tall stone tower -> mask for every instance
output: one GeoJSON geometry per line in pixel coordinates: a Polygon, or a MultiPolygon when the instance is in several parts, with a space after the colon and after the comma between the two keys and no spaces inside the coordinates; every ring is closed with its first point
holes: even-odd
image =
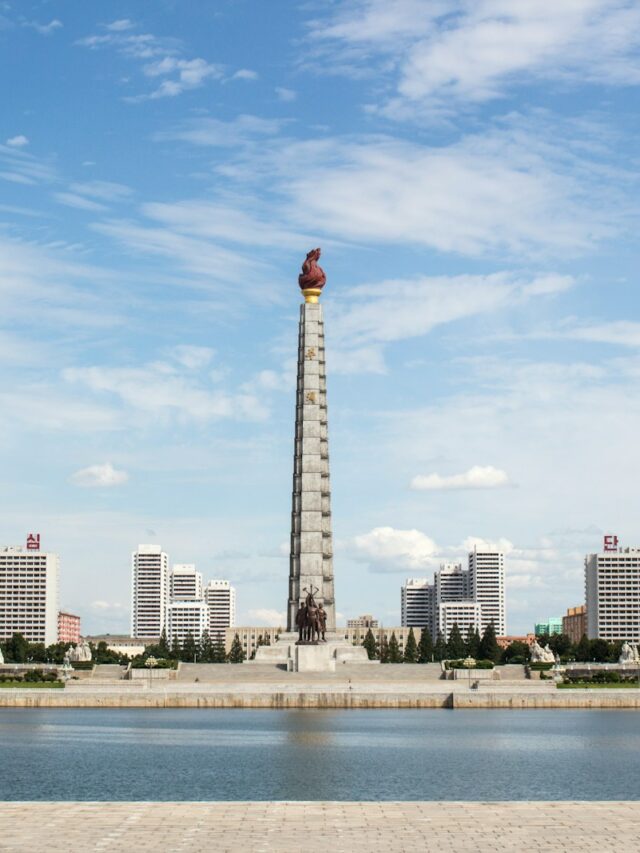
{"type": "Polygon", "coordinates": [[[335,632],[335,613],[329,467],[324,328],[322,307],[318,300],[326,279],[324,273],[317,263],[321,250],[315,249],[307,255],[299,281],[305,300],[300,308],[295,435],[292,507],[289,591],[287,614],[287,631],[296,631],[296,614],[308,591],[312,591],[318,604],[323,604],[327,614],[327,632],[335,632]]]}

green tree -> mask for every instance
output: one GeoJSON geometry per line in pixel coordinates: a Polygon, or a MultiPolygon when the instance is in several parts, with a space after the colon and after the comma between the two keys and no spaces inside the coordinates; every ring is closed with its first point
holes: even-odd
{"type": "Polygon", "coordinates": [[[606,640],[600,639],[594,639],[590,641],[590,655],[589,660],[597,662],[608,662],[610,655],[609,645],[606,640]]]}
{"type": "Polygon", "coordinates": [[[245,658],[245,654],[238,634],[236,634],[233,641],[229,654],[228,659],[230,663],[242,663],[245,658]]]}
{"type": "Polygon", "coordinates": [[[369,660],[375,660],[377,657],[377,646],[376,641],[371,628],[369,628],[363,642],[363,646],[366,650],[368,655],[369,660]]]}
{"type": "Polygon", "coordinates": [[[185,662],[196,662],[197,656],[199,649],[197,644],[191,632],[187,632],[182,647],[182,655],[181,660],[185,662]]]}
{"type": "Polygon", "coordinates": [[[475,659],[477,659],[479,655],[480,641],[480,636],[477,627],[469,624],[465,640],[465,654],[475,659]]]}
{"type": "Polygon", "coordinates": [[[5,644],[5,656],[6,662],[19,663],[23,663],[27,661],[29,650],[29,644],[22,634],[18,633],[14,633],[10,639],[5,644]]]}
{"type": "Polygon", "coordinates": [[[393,631],[389,641],[388,662],[394,664],[398,663],[402,663],[402,657],[399,646],[398,641],[394,632],[393,631]]]}
{"type": "MultiPolygon", "coordinates": [[[[92,657],[93,661],[99,664],[116,664],[120,662],[121,656],[116,652],[108,648],[107,641],[100,641],[96,647],[92,649],[92,657]]],[[[147,650],[145,648],[145,654],[147,654],[147,650]]]]}
{"type": "Polygon", "coordinates": [[[590,653],[591,655],[591,649],[590,642],[586,635],[584,633],[575,648],[575,660],[581,662],[587,662],[591,660],[590,653]]]}
{"type": "Polygon", "coordinates": [[[389,644],[387,639],[386,634],[382,633],[379,644],[379,648],[378,653],[381,664],[389,663],[389,644]]]}
{"type": "Polygon", "coordinates": [[[406,663],[416,663],[418,660],[418,648],[413,630],[411,626],[405,645],[403,660],[406,663]]]}
{"type": "Polygon", "coordinates": [[[431,635],[429,631],[426,627],[422,627],[420,641],[418,645],[418,663],[430,663],[433,659],[433,643],[431,635]]]}
{"type": "Polygon", "coordinates": [[[202,634],[200,644],[200,655],[199,660],[204,663],[208,663],[212,662],[214,649],[209,633],[205,630],[202,634]]]}
{"type": "Polygon", "coordinates": [[[446,657],[446,644],[443,636],[441,631],[438,631],[436,642],[434,648],[434,657],[436,661],[443,661],[446,657]]]}
{"type": "Polygon", "coordinates": [[[168,641],[165,627],[163,627],[158,644],[157,653],[158,651],[158,657],[165,659],[169,657],[170,653],[168,641]]]}
{"type": "Polygon", "coordinates": [[[447,643],[447,656],[449,659],[456,660],[463,658],[466,650],[464,641],[461,634],[457,623],[454,623],[449,634],[449,639],[447,643]]]}
{"type": "Polygon", "coordinates": [[[479,658],[497,662],[500,658],[501,650],[497,643],[494,625],[491,621],[487,626],[484,632],[480,643],[479,654],[479,658]]]}
{"type": "Polygon", "coordinates": [[[68,644],[53,644],[45,648],[43,643],[30,644],[27,656],[29,661],[35,663],[44,663],[48,661],[52,661],[58,663],[62,663],[64,659],[64,655],[68,644]]]}
{"type": "Polygon", "coordinates": [[[171,659],[178,661],[182,660],[182,651],[177,635],[174,635],[171,645],[170,652],[171,659]]]}
{"type": "Polygon", "coordinates": [[[213,644],[213,650],[212,663],[227,663],[227,657],[224,644],[218,635],[213,644]]]}
{"type": "Polygon", "coordinates": [[[514,662],[525,663],[529,658],[530,652],[528,644],[522,641],[513,641],[504,650],[502,654],[502,662],[507,664],[516,661],[514,662]]]}
{"type": "Polygon", "coordinates": [[[571,650],[572,644],[570,638],[564,634],[552,634],[549,639],[549,643],[551,650],[561,656],[567,655],[571,650]]]}

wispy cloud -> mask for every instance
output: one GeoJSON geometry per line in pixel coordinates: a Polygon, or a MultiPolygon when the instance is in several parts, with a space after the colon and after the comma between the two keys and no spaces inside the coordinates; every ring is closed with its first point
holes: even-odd
{"type": "Polygon", "coordinates": [[[92,465],[77,471],[70,478],[72,483],[81,487],[90,488],[105,488],[114,487],[125,484],[128,480],[129,476],[127,472],[123,470],[116,469],[111,463],[107,462],[108,463],[92,465]]]}
{"type": "Polygon", "coordinates": [[[276,135],[280,130],[283,124],[281,120],[275,119],[266,119],[247,114],[240,114],[231,121],[227,121],[206,117],[187,120],[173,129],[157,133],[154,138],[159,141],[168,140],[184,141],[201,146],[226,147],[233,147],[276,135]]]}
{"type": "Polygon", "coordinates": [[[244,68],[237,71],[232,75],[231,80],[241,80],[254,81],[259,79],[259,75],[256,71],[249,69],[244,68]]]}
{"type": "Polygon", "coordinates": [[[376,62],[376,69],[396,90],[378,104],[387,114],[408,118],[416,104],[438,112],[450,113],[461,104],[482,102],[502,97],[510,90],[537,80],[555,80],[567,84],[587,82],[611,85],[635,85],[640,79],[640,65],[636,51],[640,41],[640,10],[634,0],[588,0],[551,4],[502,0],[442,0],[361,0],[338,3],[326,18],[318,18],[311,26],[313,51],[334,57],[337,69],[361,75],[376,62]]]}
{"type": "Polygon", "coordinates": [[[277,96],[281,101],[289,103],[295,101],[298,95],[296,91],[286,87],[276,87],[275,92],[277,96]]]}
{"type": "Polygon", "coordinates": [[[503,487],[509,484],[509,479],[506,472],[491,466],[474,466],[464,473],[445,476],[436,473],[415,476],[411,481],[411,489],[421,491],[492,489],[503,487]]]}
{"type": "Polygon", "coordinates": [[[27,138],[22,136],[18,136],[9,139],[5,145],[0,145],[0,169],[2,169],[2,177],[10,181],[27,185],[34,185],[54,181],[56,177],[56,171],[49,163],[37,158],[25,150],[26,145],[22,140],[27,138]]]}
{"type": "Polygon", "coordinates": [[[222,66],[199,57],[191,58],[187,57],[180,41],[174,38],[159,37],[149,33],[135,33],[130,31],[136,26],[128,19],[121,19],[103,27],[104,32],[80,39],[77,44],[92,50],[103,49],[111,49],[126,58],[141,62],[141,72],[147,78],[160,81],[158,86],[149,92],[127,97],[126,99],[133,102],[142,100],[175,97],[188,90],[197,89],[210,79],[221,79],[224,75],[222,66]]]}
{"type": "Polygon", "coordinates": [[[328,333],[340,346],[353,348],[421,336],[440,326],[466,318],[520,306],[535,298],[542,298],[569,289],[574,283],[571,277],[552,273],[523,279],[512,273],[505,272],[488,275],[471,275],[393,280],[360,285],[350,290],[348,302],[337,306],[328,333]]]}
{"type": "Polygon", "coordinates": [[[130,30],[134,28],[135,24],[129,19],[118,19],[108,24],[104,25],[104,28],[110,32],[122,32],[130,30]]]}
{"type": "Polygon", "coordinates": [[[52,19],[49,23],[43,24],[37,21],[29,21],[23,20],[22,25],[33,29],[41,35],[48,36],[53,34],[57,30],[63,28],[63,23],[58,19],[52,19]]]}
{"type": "Polygon", "coordinates": [[[165,423],[204,423],[224,419],[259,421],[267,418],[268,412],[264,405],[256,396],[246,393],[227,392],[214,386],[213,381],[204,370],[208,362],[201,359],[185,358],[185,350],[177,351],[182,358],[176,362],[153,362],[134,367],[106,367],[102,366],[67,368],[63,372],[63,378],[69,383],[89,391],[99,399],[110,399],[119,402],[121,406],[144,417],[150,415],[163,419],[165,423]]]}
{"type": "Polygon", "coordinates": [[[21,134],[22,135],[17,135],[7,139],[5,144],[8,146],[17,148],[26,146],[29,144],[29,140],[26,136],[21,134]]]}

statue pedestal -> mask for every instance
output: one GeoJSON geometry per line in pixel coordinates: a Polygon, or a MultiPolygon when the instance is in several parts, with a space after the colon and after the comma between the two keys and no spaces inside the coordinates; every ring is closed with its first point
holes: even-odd
{"type": "Polygon", "coordinates": [[[351,645],[339,634],[326,634],[327,641],[313,645],[297,645],[298,634],[294,632],[284,632],[279,635],[277,642],[270,646],[261,646],[256,651],[255,659],[244,663],[245,665],[260,664],[280,665],[289,671],[308,672],[336,672],[336,667],[344,664],[359,665],[379,664],[378,660],[370,661],[364,647],[351,645]]]}
{"type": "Polygon", "coordinates": [[[332,653],[331,647],[325,644],[317,645],[296,645],[293,661],[293,670],[297,672],[334,672],[336,668],[336,661],[335,657],[332,653]]]}

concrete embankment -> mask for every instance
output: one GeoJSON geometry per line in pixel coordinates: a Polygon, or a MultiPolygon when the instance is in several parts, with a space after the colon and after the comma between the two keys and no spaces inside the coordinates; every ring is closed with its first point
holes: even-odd
{"type": "Polygon", "coordinates": [[[379,709],[406,708],[443,709],[578,709],[583,708],[640,709],[640,690],[510,690],[504,686],[499,690],[424,690],[394,686],[393,690],[350,689],[302,690],[288,689],[200,690],[188,689],[180,690],[156,688],[144,690],[124,690],[113,687],[102,689],[38,690],[4,689],[0,691],[0,708],[234,708],[277,709],[379,709]]]}
{"type": "Polygon", "coordinates": [[[178,692],[155,690],[136,692],[129,691],[117,692],[76,692],[36,690],[22,691],[18,689],[0,691],[0,707],[95,708],[234,708],[279,709],[414,708],[452,708],[451,692],[428,692],[423,694],[412,692],[377,693],[352,691],[342,692],[301,692],[291,691],[281,692],[271,691],[249,692],[178,692]]]}

